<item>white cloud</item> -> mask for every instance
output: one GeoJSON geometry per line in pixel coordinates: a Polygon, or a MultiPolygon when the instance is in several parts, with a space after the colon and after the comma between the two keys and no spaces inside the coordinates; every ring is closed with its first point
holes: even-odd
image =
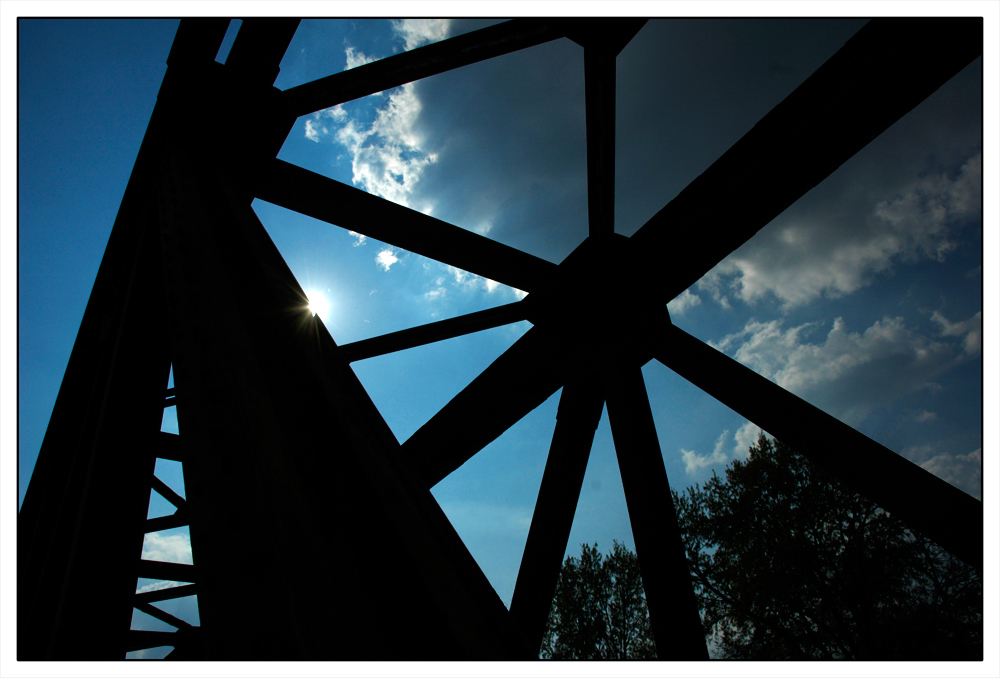
{"type": "Polygon", "coordinates": [[[937,414],[934,412],[926,410],[922,410],[914,418],[917,423],[926,423],[935,421],[937,418],[937,414]]]}
{"type": "Polygon", "coordinates": [[[386,247],[377,254],[375,260],[378,267],[387,272],[393,264],[397,263],[399,260],[391,248],[386,247]]]}
{"type": "Polygon", "coordinates": [[[689,309],[701,304],[701,298],[697,295],[692,293],[689,289],[685,289],[683,293],[676,297],[667,304],[668,312],[672,315],[678,315],[682,314],[689,309]]]}
{"type": "Polygon", "coordinates": [[[785,217],[758,233],[752,240],[728,257],[699,281],[699,286],[725,306],[731,293],[749,304],[773,293],[787,308],[803,305],[821,296],[836,298],[853,292],[871,283],[875,275],[888,271],[897,263],[928,259],[941,261],[956,245],[953,235],[957,224],[979,217],[981,210],[981,157],[981,153],[969,158],[953,177],[943,173],[922,176],[891,197],[875,203],[867,203],[867,213],[845,213],[813,220],[800,216],[785,217]]]}
{"type": "Polygon", "coordinates": [[[171,581],[165,581],[157,580],[146,584],[136,589],[136,593],[142,593],[176,587],[181,585],[181,582],[171,581]]]}
{"type": "Polygon", "coordinates": [[[962,344],[965,352],[971,355],[980,353],[982,349],[982,313],[978,312],[967,320],[954,323],[949,322],[940,312],[935,311],[930,319],[939,325],[942,336],[953,336],[962,338],[962,344]]]}
{"type": "Polygon", "coordinates": [[[142,552],[142,558],[148,560],[190,564],[193,562],[189,534],[165,534],[158,532],[153,532],[145,535],[142,552]]]}
{"type": "Polygon", "coordinates": [[[368,63],[375,61],[374,57],[369,57],[359,50],[355,50],[352,46],[347,46],[345,50],[346,62],[345,70],[349,70],[368,63]]]}
{"type": "Polygon", "coordinates": [[[489,294],[499,292],[512,295],[518,300],[523,299],[527,293],[489,279],[468,272],[446,264],[446,269],[452,280],[455,286],[462,290],[469,291],[481,290],[489,294]]]}
{"type": "Polygon", "coordinates": [[[310,140],[318,143],[320,139],[320,132],[326,129],[319,126],[314,120],[305,120],[305,137],[310,140]]]}
{"type": "Polygon", "coordinates": [[[785,388],[854,426],[860,423],[873,409],[907,393],[936,386],[933,379],[953,366],[961,356],[952,342],[931,340],[906,327],[902,318],[884,317],[861,333],[849,331],[844,321],[838,317],[821,343],[809,343],[806,337],[820,327],[815,322],[785,329],[781,320],[767,322],[749,321],[742,331],[729,335],[713,345],[723,350],[737,349],[731,354],[742,363],[785,388]]]}
{"type": "Polygon", "coordinates": [[[924,462],[920,466],[945,481],[977,498],[981,498],[982,488],[982,450],[980,448],[964,455],[953,455],[945,453],[936,455],[924,462]]]}
{"type": "Polygon", "coordinates": [[[759,426],[747,420],[737,431],[734,436],[733,456],[745,459],[748,455],[750,447],[756,443],[762,430],[759,426]]]}
{"type": "Polygon", "coordinates": [[[393,21],[392,25],[396,33],[404,39],[405,49],[409,50],[427,43],[440,41],[448,37],[451,23],[451,19],[405,19],[393,21]]]}
{"type": "Polygon", "coordinates": [[[430,301],[433,301],[445,297],[448,291],[442,286],[438,286],[424,294],[424,298],[430,301]]]}
{"type": "Polygon", "coordinates": [[[349,235],[356,238],[356,242],[352,245],[356,247],[365,244],[367,237],[363,234],[352,231],[349,231],[349,235]]]}
{"type": "Polygon", "coordinates": [[[437,161],[437,155],[425,153],[420,150],[422,140],[415,127],[423,107],[411,82],[395,90],[389,97],[386,105],[378,110],[375,119],[369,127],[360,126],[353,120],[347,120],[336,133],[335,138],[348,149],[352,159],[352,181],[366,191],[397,203],[430,213],[430,204],[411,205],[414,189],[426,167],[437,161]]]}
{"type": "Polygon", "coordinates": [[[323,122],[324,118],[331,119],[338,123],[346,120],[347,113],[343,106],[338,104],[337,106],[322,110],[312,114],[311,118],[305,121],[305,137],[314,142],[319,143],[321,137],[330,135],[331,131],[323,122]]]}
{"type": "Polygon", "coordinates": [[[685,471],[689,476],[702,469],[712,465],[725,463],[728,458],[723,449],[729,434],[729,430],[724,430],[717,440],[713,452],[707,455],[701,455],[694,451],[690,450],[681,449],[681,457],[685,464],[685,471]]]}

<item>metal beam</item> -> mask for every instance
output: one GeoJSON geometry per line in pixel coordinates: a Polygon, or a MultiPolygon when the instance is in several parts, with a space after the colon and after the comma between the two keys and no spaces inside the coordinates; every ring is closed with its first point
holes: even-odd
{"type": "Polygon", "coordinates": [[[157,439],[158,443],[157,447],[156,456],[159,458],[175,461],[182,462],[186,459],[186,447],[179,435],[167,432],[160,431],[157,439]]]}
{"type": "Polygon", "coordinates": [[[261,85],[272,85],[277,77],[280,70],[279,66],[301,19],[285,18],[245,18],[242,23],[225,62],[226,67],[248,82],[261,85]]]}
{"type": "Polygon", "coordinates": [[[130,652],[157,647],[168,646],[175,646],[178,640],[176,632],[137,630],[129,630],[126,639],[123,650],[125,652],[130,652]]]}
{"type": "Polygon", "coordinates": [[[179,510],[185,508],[186,504],[184,499],[157,477],[153,474],[151,481],[151,487],[165,499],[175,506],[179,510]]]}
{"type": "Polygon", "coordinates": [[[167,312],[172,325],[174,378],[179,394],[178,423],[192,452],[184,467],[192,546],[197,566],[204,652],[207,659],[527,659],[530,655],[508,612],[432,498],[401,456],[398,443],[320,321],[306,312],[305,295],[242,193],[229,165],[207,161],[200,147],[178,143],[164,173],[161,212],[166,275],[177,291],[168,297],[167,312]],[[248,565],[238,545],[262,533],[269,535],[248,565]],[[351,585],[316,588],[302,573],[313,571],[351,585]],[[365,557],[344,559],[338,544],[348,541],[365,557]],[[215,300],[228,289],[237,298],[221,307],[215,300]],[[320,427],[302,426],[308,420],[323,421],[320,427]],[[328,614],[331,609],[349,610],[350,614],[328,614]],[[268,586],[258,585],[264,571],[268,586]]]}
{"type": "Polygon", "coordinates": [[[187,622],[176,617],[146,602],[136,602],[134,608],[163,622],[178,628],[189,628],[193,626],[187,622]]]}
{"type": "Polygon", "coordinates": [[[640,368],[635,366],[626,367],[610,364],[604,374],[608,411],[617,455],[658,657],[663,660],[708,660],[706,642],[670,489],[640,368]]]}
{"type": "Polygon", "coordinates": [[[189,18],[181,20],[166,62],[169,65],[189,64],[202,65],[215,60],[230,24],[230,19],[220,18],[189,18]]]}
{"type": "Polygon", "coordinates": [[[760,375],[674,326],[665,326],[656,359],[733,410],[793,447],[808,460],[835,477],[981,572],[983,553],[983,514],[982,503],[760,375]]]}
{"type": "Polygon", "coordinates": [[[588,193],[589,231],[591,238],[614,234],[615,156],[615,110],[616,78],[615,55],[601,45],[584,47],[588,193]]]}
{"type": "Polygon", "coordinates": [[[198,585],[194,583],[188,584],[135,594],[133,604],[139,604],[150,603],[190,596],[198,594],[198,585]]]}
{"type": "Polygon", "coordinates": [[[584,47],[589,225],[590,237],[614,234],[616,64],[616,57],[646,23],[646,19],[610,19],[599,22],[578,19],[568,21],[567,37],[584,47]]]}
{"type": "Polygon", "coordinates": [[[407,83],[563,37],[565,33],[559,20],[516,19],[418,48],[289,89],[281,95],[284,108],[296,116],[306,115],[342,103],[396,87],[407,83]]]}
{"type": "Polygon", "coordinates": [[[564,368],[562,354],[565,348],[563,334],[551,328],[536,327],[529,330],[405,442],[400,451],[408,460],[428,488],[433,487],[552,395],[563,383],[564,368]]]}
{"type": "Polygon", "coordinates": [[[979,56],[982,52],[982,18],[872,19],[820,68],[632,236],[638,246],[676,253],[659,284],[659,296],[665,303],[680,294],[762,228],[979,56]],[[670,246],[679,240],[685,244],[681,250],[670,246]]]}
{"type": "Polygon", "coordinates": [[[276,159],[266,165],[254,194],[259,199],[399,247],[527,292],[533,291],[545,286],[556,269],[555,264],[408,208],[286,162],[276,159]]]}
{"type": "Polygon", "coordinates": [[[603,408],[603,396],[595,383],[577,380],[569,383],[563,388],[557,416],[557,421],[512,598],[510,611],[532,649],[538,651],[541,645],[583,482],[594,436],[603,408]]]}
{"type": "MultiPolygon", "coordinates": [[[[24,660],[120,660],[120,646],[131,619],[131,602],[149,497],[148,479],[154,471],[157,434],[163,415],[162,396],[169,374],[169,357],[160,309],[162,296],[158,243],[150,227],[144,182],[142,178],[129,184],[88,304],[18,518],[18,658],[24,660]]],[[[136,165],[139,172],[151,161],[149,144],[145,144],[136,165]]]]}
{"type": "Polygon", "coordinates": [[[146,533],[156,532],[185,526],[189,524],[189,519],[186,511],[177,510],[173,514],[147,519],[146,521],[144,531],[146,533]]]}
{"type": "Polygon", "coordinates": [[[512,323],[526,320],[526,307],[521,301],[500,306],[375,337],[346,344],[340,346],[341,355],[349,362],[353,362],[477,332],[512,323]]]}
{"type": "Polygon", "coordinates": [[[191,582],[195,581],[196,574],[195,565],[170,562],[139,559],[138,577],[143,578],[156,579],[172,581],[191,582]]]}

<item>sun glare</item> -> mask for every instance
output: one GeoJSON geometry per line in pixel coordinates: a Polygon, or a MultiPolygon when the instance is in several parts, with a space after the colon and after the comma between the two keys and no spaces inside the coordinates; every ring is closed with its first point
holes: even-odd
{"type": "Polygon", "coordinates": [[[315,316],[325,317],[327,306],[326,301],[321,292],[317,290],[308,290],[306,294],[308,301],[308,308],[314,317],[315,316]]]}

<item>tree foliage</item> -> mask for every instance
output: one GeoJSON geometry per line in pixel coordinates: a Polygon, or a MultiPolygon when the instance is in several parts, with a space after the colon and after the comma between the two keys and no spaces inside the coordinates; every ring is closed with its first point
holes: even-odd
{"type": "Polygon", "coordinates": [[[635,554],[616,541],[610,553],[603,558],[597,547],[584,544],[579,558],[568,557],[562,566],[540,655],[547,659],[621,660],[656,658],[638,563],[635,554]]]}
{"type": "Polygon", "coordinates": [[[982,584],[975,571],[930,541],[913,532],[876,505],[821,473],[783,443],[761,435],[744,462],[737,460],[719,476],[674,497],[706,631],[711,633],[716,655],[744,659],[982,659],[982,584]]]}

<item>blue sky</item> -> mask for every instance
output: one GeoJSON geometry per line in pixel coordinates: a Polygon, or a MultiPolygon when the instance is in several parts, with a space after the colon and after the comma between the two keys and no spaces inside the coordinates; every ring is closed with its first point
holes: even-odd
{"type": "MultiPolygon", "coordinates": [[[[675,324],[974,496],[981,497],[983,356],[982,59],[976,61],[667,306],[675,324]]],[[[299,118],[278,157],[557,263],[580,243],[587,234],[586,161],[582,47],[563,39],[299,118]]],[[[177,20],[29,20],[18,23],[18,382],[18,501],[22,500],[104,248],[162,78],[177,20]]],[[[841,46],[864,20],[652,20],[617,58],[616,232],[631,235],[841,46]]],[[[325,302],[320,316],[339,345],[517,300],[522,292],[257,200],[253,207],[304,289],[325,302]]],[[[432,491],[505,603],[509,603],[555,420],[558,392],[432,491]]],[[[525,322],[352,364],[399,442],[403,442],[531,326],[525,322]]],[[[655,361],[643,368],[668,476],[674,489],[703,481],[746,452],[758,429],[655,361]]],[[[302,23],[286,54],[276,86],[283,89],[378,58],[488,25],[491,21],[316,20],[302,23]]],[[[575,555],[583,542],[634,546],[606,413],[598,429],[568,550],[575,555]]],[[[147,537],[147,557],[189,560],[185,530],[147,537]]],[[[633,266],[654,271],[663,266],[665,252],[648,251],[633,266]]],[[[179,491],[183,483],[179,469],[162,463],[157,474],[179,491]]],[[[204,121],[225,136],[230,120],[204,121]]],[[[150,515],[167,511],[155,496],[150,515]]],[[[164,429],[177,431],[168,411],[164,429]]]]}

